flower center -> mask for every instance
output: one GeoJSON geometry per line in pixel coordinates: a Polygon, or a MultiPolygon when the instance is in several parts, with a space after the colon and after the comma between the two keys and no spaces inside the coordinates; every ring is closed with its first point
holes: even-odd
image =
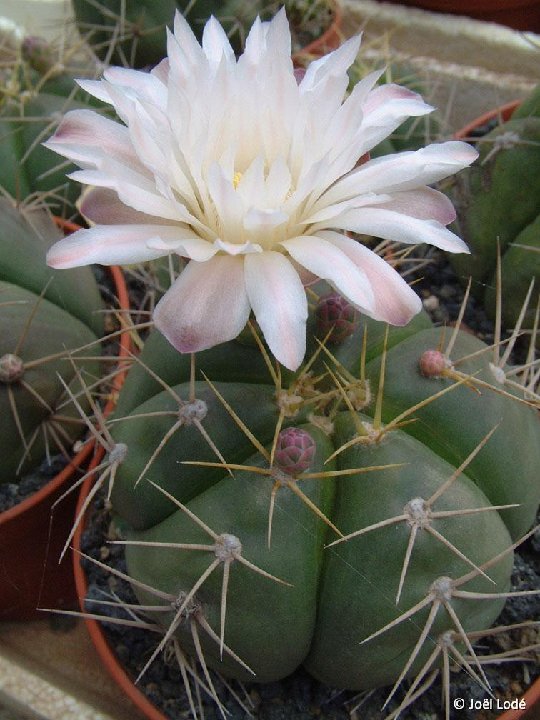
{"type": "Polygon", "coordinates": [[[233,185],[235,189],[237,188],[242,178],[242,175],[244,175],[240,172],[235,172],[234,176],[233,177],[233,185]]]}

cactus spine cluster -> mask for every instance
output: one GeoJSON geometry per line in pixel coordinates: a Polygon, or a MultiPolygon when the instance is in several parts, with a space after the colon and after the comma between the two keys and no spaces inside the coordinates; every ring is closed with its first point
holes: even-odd
{"type": "Polygon", "coordinates": [[[456,329],[442,346],[441,333],[422,313],[407,327],[388,330],[376,321],[352,317],[344,303],[322,285],[316,287],[308,331],[311,343],[306,364],[295,375],[272,363],[253,326],[254,341],[233,341],[190,357],[177,354],[157,332],[151,334],[122,391],[110,429],[112,436],[110,462],[115,475],[110,498],[126,551],[128,571],[142,607],[164,630],[157,652],[173,638],[183,650],[228,677],[266,682],[283,678],[302,664],[317,679],[335,687],[362,689],[395,684],[421,670],[434,651],[430,639],[451,636],[471,647],[466,633],[488,628],[502,609],[509,587],[514,543],[531,527],[539,501],[540,425],[531,404],[504,383],[504,368],[495,374],[491,351],[475,337],[456,329]],[[516,448],[527,448],[518,458],[516,448]]]}

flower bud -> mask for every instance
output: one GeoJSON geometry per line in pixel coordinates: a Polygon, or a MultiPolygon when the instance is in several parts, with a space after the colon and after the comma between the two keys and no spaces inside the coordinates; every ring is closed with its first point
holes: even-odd
{"type": "Polygon", "coordinates": [[[21,47],[22,58],[30,65],[30,67],[42,75],[49,73],[57,64],[56,55],[52,46],[46,39],[38,36],[28,36],[24,38],[21,47]]]}
{"type": "Polygon", "coordinates": [[[310,434],[305,430],[298,428],[291,427],[281,431],[278,437],[274,458],[275,465],[281,470],[288,475],[295,476],[309,469],[314,458],[316,450],[315,442],[310,434]]]}
{"type": "Polygon", "coordinates": [[[317,333],[319,337],[324,338],[328,337],[328,342],[332,344],[340,344],[354,332],[358,319],[356,310],[347,300],[337,293],[334,292],[320,297],[315,313],[317,321],[317,333]]]}
{"type": "Polygon", "coordinates": [[[451,367],[451,363],[445,355],[438,350],[426,350],[421,356],[418,364],[420,372],[424,377],[431,378],[436,378],[441,377],[444,373],[444,371],[451,367]]]}

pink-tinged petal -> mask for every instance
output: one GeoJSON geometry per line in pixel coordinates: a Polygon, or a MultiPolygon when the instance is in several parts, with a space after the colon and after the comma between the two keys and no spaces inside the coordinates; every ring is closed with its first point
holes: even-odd
{"type": "Polygon", "coordinates": [[[382,110],[386,112],[387,108],[394,102],[405,104],[411,108],[411,114],[417,114],[421,115],[433,111],[434,108],[426,103],[419,94],[403,86],[391,83],[380,85],[373,89],[368,95],[364,104],[364,112],[366,116],[371,114],[376,115],[382,110]]]}
{"type": "Polygon", "coordinates": [[[83,191],[78,203],[78,208],[81,214],[91,223],[110,225],[119,224],[153,224],[166,225],[165,219],[155,217],[133,209],[120,201],[115,191],[107,188],[93,187],[83,191]]]}
{"type": "Polygon", "coordinates": [[[365,246],[360,243],[338,233],[330,232],[320,232],[323,237],[338,248],[366,274],[373,290],[375,302],[373,310],[367,314],[375,319],[383,321],[396,326],[402,326],[408,323],[412,317],[420,311],[422,306],[420,298],[409,286],[403,278],[384,260],[365,246]]]}
{"type": "Polygon", "coordinates": [[[384,85],[376,88],[369,94],[363,107],[364,116],[357,135],[357,141],[354,147],[354,153],[349,149],[355,160],[370,150],[398,128],[401,123],[410,117],[416,117],[424,115],[433,111],[433,107],[425,103],[419,95],[406,89],[391,85],[384,85]]]}
{"type": "Polygon", "coordinates": [[[181,222],[192,225],[203,232],[207,231],[206,227],[189,212],[186,206],[172,198],[159,193],[156,178],[152,179],[116,162],[112,157],[101,161],[99,170],[82,170],[71,173],[68,177],[81,183],[114,190],[122,203],[138,211],[166,220],[181,222]]]}
{"type": "Polygon", "coordinates": [[[189,262],[176,281],[159,302],[154,311],[154,319],[156,326],[174,347],[181,352],[195,352],[206,349],[235,338],[243,329],[249,317],[250,308],[244,282],[244,266],[242,257],[216,256],[205,263],[189,262]]]}
{"type": "Polygon", "coordinates": [[[469,253],[467,246],[458,236],[436,221],[418,219],[399,212],[372,207],[349,211],[332,221],[335,228],[350,230],[362,234],[375,236],[383,239],[410,244],[427,243],[447,251],[457,253],[469,253]]]}
{"type": "Polygon", "coordinates": [[[319,236],[300,236],[281,243],[287,250],[293,259],[319,278],[327,280],[334,288],[360,310],[368,313],[374,308],[374,296],[368,278],[356,264],[350,262],[350,258],[337,247],[319,236]]]}
{"type": "Polygon", "coordinates": [[[142,225],[101,225],[88,229],[80,230],[54,244],[49,250],[46,260],[48,265],[57,269],[63,269],[96,263],[107,265],[130,264],[155,259],[163,255],[164,251],[151,248],[148,244],[149,240],[156,237],[177,237],[179,229],[170,226],[164,227],[153,225],[148,226],[142,225]]]}
{"type": "Polygon", "coordinates": [[[300,278],[289,261],[283,254],[271,251],[258,254],[245,255],[245,282],[250,304],[270,350],[280,363],[291,370],[296,370],[304,358],[306,343],[307,298],[300,278]]]}
{"type": "Polygon", "coordinates": [[[65,114],[55,133],[48,141],[43,143],[44,146],[76,162],[97,166],[99,159],[105,156],[110,156],[140,171],[140,164],[131,142],[127,128],[90,110],[72,110],[65,114]]]}
{"type": "Polygon", "coordinates": [[[377,208],[390,210],[402,213],[409,216],[424,220],[433,220],[444,225],[448,225],[454,221],[456,217],[456,212],[450,199],[443,193],[429,187],[425,187],[407,191],[394,193],[385,202],[378,204],[377,208]]]}

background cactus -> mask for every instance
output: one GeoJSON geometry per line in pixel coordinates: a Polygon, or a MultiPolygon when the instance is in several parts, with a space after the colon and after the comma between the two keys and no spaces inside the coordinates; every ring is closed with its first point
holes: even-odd
{"type": "MultiPolygon", "coordinates": [[[[473,292],[479,296],[483,296],[488,314],[493,318],[496,311],[495,277],[498,247],[500,247],[503,295],[505,299],[503,309],[503,325],[511,328],[515,323],[532,279],[538,277],[540,270],[540,85],[512,115],[511,119],[500,124],[481,138],[479,144],[480,156],[476,163],[457,178],[452,193],[458,213],[457,230],[471,248],[472,255],[451,258],[452,265],[465,280],[471,275],[474,279],[473,292]]],[[[530,307],[523,327],[532,328],[534,320],[534,308],[530,307]]]]}
{"type": "Polygon", "coordinates": [[[17,36],[12,37],[2,63],[0,97],[0,185],[4,194],[8,194],[20,202],[45,203],[59,215],[69,217],[76,214],[74,204],[80,193],[80,186],[66,177],[69,167],[58,159],[57,155],[42,144],[54,130],[66,112],[77,108],[98,107],[100,103],[81,90],[74,80],[74,76],[79,77],[92,73],[92,63],[88,61],[88,52],[85,61],[73,59],[81,48],[75,44],[60,52],[54,45],[39,37],[17,36]]]}
{"type": "Polygon", "coordinates": [[[199,38],[205,23],[212,14],[218,19],[226,31],[236,52],[241,50],[248,30],[258,14],[265,20],[275,14],[281,5],[285,5],[291,26],[299,38],[295,52],[313,39],[320,36],[331,20],[331,7],[328,0],[287,0],[283,3],[264,0],[196,0],[163,0],[158,3],[147,0],[123,3],[119,0],[106,0],[98,4],[85,0],[72,0],[79,31],[88,41],[99,58],[113,64],[139,68],[156,65],[167,55],[164,28],[172,25],[175,10],[182,12],[199,38]]]}
{"type": "Polygon", "coordinates": [[[92,272],[87,268],[65,273],[55,273],[45,265],[45,252],[61,235],[46,211],[19,209],[6,199],[1,199],[0,207],[0,412],[3,419],[0,440],[0,455],[2,459],[0,482],[15,482],[24,470],[42,459],[46,453],[54,454],[63,449],[69,450],[71,444],[84,430],[75,407],[69,401],[63,382],[77,395],[82,391],[77,372],[81,372],[88,385],[96,380],[99,369],[99,339],[103,333],[100,294],[92,272]],[[77,371],[68,358],[71,351],[93,343],[84,354],[90,359],[76,361],[77,371]]]}
{"type": "Polygon", "coordinates": [[[111,498],[126,548],[128,571],[142,607],[161,606],[152,617],[165,628],[161,649],[173,635],[183,649],[229,677],[265,682],[282,678],[302,664],[317,678],[333,686],[360,689],[395,683],[419,669],[433,651],[432,640],[452,628],[467,645],[466,631],[488,628],[500,612],[510,581],[513,542],[531,527],[540,498],[537,470],[540,458],[539,427],[535,410],[504,385],[504,371],[495,374],[484,344],[457,329],[443,349],[440,333],[423,313],[407,326],[386,331],[381,324],[362,317],[327,345],[328,325],[336,300],[321,283],[315,290],[323,306],[312,310],[307,337],[312,338],[306,365],[295,375],[271,364],[262,344],[233,341],[197,354],[193,376],[191,358],[177,354],[158,333],[152,333],[129,375],[112,422],[111,464],[121,446],[123,459],[116,466],[111,498]],[[442,355],[442,362],[420,363],[425,351],[442,355]]]}

